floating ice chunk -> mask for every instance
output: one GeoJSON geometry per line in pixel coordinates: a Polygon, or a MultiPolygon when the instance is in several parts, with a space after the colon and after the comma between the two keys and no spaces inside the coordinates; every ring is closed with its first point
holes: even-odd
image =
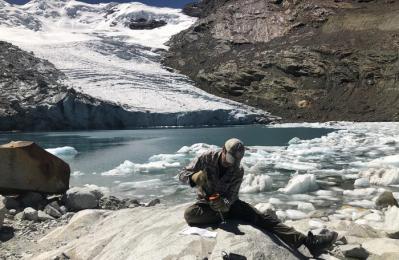
{"type": "Polygon", "coordinates": [[[129,190],[133,189],[142,188],[154,187],[160,184],[162,180],[158,179],[152,179],[150,180],[143,181],[129,182],[123,182],[118,184],[118,188],[122,189],[123,190],[129,190]]]}
{"type": "Polygon", "coordinates": [[[139,172],[148,172],[152,171],[165,169],[170,168],[177,168],[181,166],[182,165],[178,162],[171,163],[163,161],[157,161],[141,164],[137,164],[133,163],[127,160],[122,163],[122,164],[111,170],[106,172],[101,173],[101,175],[106,176],[122,176],[139,172]]]}
{"type": "Polygon", "coordinates": [[[375,203],[373,201],[367,200],[355,200],[357,201],[352,201],[348,203],[349,205],[353,206],[357,206],[363,208],[371,209],[375,207],[375,203]]]}
{"type": "Polygon", "coordinates": [[[326,225],[323,223],[319,221],[313,220],[309,220],[309,228],[313,230],[314,229],[321,229],[326,228],[326,225]]]}
{"type": "Polygon", "coordinates": [[[85,173],[80,171],[75,171],[71,173],[71,176],[81,176],[85,175],[85,173]]]}
{"type": "Polygon", "coordinates": [[[281,220],[282,221],[283,221],[287,218],[287,214],[283,211],[281,210],[277,210],[276,213],[277,218],[281,220]]]}
{"type": "Polygon", "coordinates": [[[315,198],[314,196],[307,194],[294,194],[293,196],[292,194],[292,199],[300,200],[303,201],[309,201],[315,198]]]}
{"type": "Polygon", "coordinates": [[[315,208],[312,203],[303,202],[299,202],[298,205],[298,210],[306,212],[313,211],[315,210],[315,208]]]}
{"type": "Polygon", "coordinates": [[[78,152],[74,147],[66,146],[64,147],[63,147],[44,149],[48,152],[54,155],[63,159],[71,159],[75,157],[78,153],[78,152]]]}
{"type": "Polygon", "coordinates": [[[368,178],[370,183],[372,184],[386,186],[390,185],[399,184],[399,168],[393,167],[389,167],[385,168],[372,168],[360,173],[360,177],[361,176],[365,178],[368,178]]]}
{"type": "Polygon", "coordinates": [[[345,196],[360,197],[369,196],[377,192],[377,189],[373,188],[366,188],[362,189],[346,190],[345,189],[343,193],[345,196]]]}
{"type": "Polygon", "coordinates": [[[357,174],[347,174],[343,175],[343,179],[352,180],[353,179],[357,179],[359,176],[359,174],[355,173],[357,174]]]}
{"type": "Polygon", "coordinates": [[[319,190],[314,193],[318,196],[322,196],[326,197],[335,196],[336,194],[336,192],[329,190],[319,190]]]}
{"type": "Polygon", "coordinates": [[[377,213],[371,213],[363,217],[365,219],[369,221],[373,221],[378,222],[382,221],[383,219],[381,215],[377,213]]]}
{"type": "Polygon", "coordinates": [[[259,203],[255,205],[255,208],[259,210],[260,212],[264,214],[268,212],[270,210],[275,211],[275,210],[274,206],[270,203],[259,203]]]}
{"type": "Polygon", "coordinates": [[[393,207],[389,207],[385,213],[385,217],[384,228],[386,230],[393,230],[398,231],[399,229],[399,208],[395,206],[391,206],[393,207]]]}
{"type": "Polygon", "coordinates": [[[368,178],[358,178],[360,179],[356,179],[354,183],[354,186],[357,187],[362,187],[366,188],[370,186],[370,183],[368,178]]]}
{"type": "Polygon", "coordinates": [[[244,176],[243,183],[242,181],[240,192],[245,193],[256,193],[264,191],[269,190],[272,188],[272,180],[270,176],[266,175],[261,175],[247,174],[244,176]]]}
{"type": "Polygon", "coordinates": [[[101,186],[99,186],[92,184],[85,184],[84,187],[86,187],[90,190],[93,191],[93,192],[98,194],[98,197],[102,197],[104,195],[109,195],[110,193],[110,192],[109,188],[101,186]]]}
{"type": "Polygon", "coordinates": [[[293,210],[289,209],[291,210],[286,210],[286,215],[288,219],[295,220],[304,219],[308,217],[309,216],[305,213],[301,211],[297,210],[293,210]]]}
{"type": "Polygon", "coordinates": [[[218,149],[220,147],[213,145],[211,145],[203,143],[197,143],[190,146],[184,146],[177,151],[177,153],[183,154],[187,154],[200,155],[205,152],[211,149],[214,150],[218,149]]]}
{"type": "Polygon", "coordinates": [[[294,170],[307,171],[319,169],[320,165],[316,163],[305,162],[301,162],[297,160],[292,162],[288,161],[280,161],[276,162],[275,167],[277,169],[294,170]]]}
{"type": "Polygon", "coordinates": [[[292,138],[291,141],[290,139],[288,143],[289,145],[293,144],[297,144],[301,142],[301,139],[297,137],[292,138]]]}
{"type": "Polygon", "coordinates": [[[281,200],[277,198],[272,198],[274,197],[270,198],[269,199],[269,203],[276,205],[280,204],[284,204],[285,203],[281,200]]]}
{"type": "Polygon", "coordinates": [[[185,159],[185,155],[183,154],[157,154],[159,155],[154,155],[149,158],[149,162],[152,162],[163,161],[171,163],[176,162],[180,162],[184,160],[185,159]]]}
{"type": "Polygon", "coordinates": [[[369,167],[384,167],[388,166],[399,167],[399,154],[395,155],[393,155],[380,158],[373,160],[369,162],[369,167]]]}
{"type": "Polygon", "coordinates": [[[286,187],[279,190],[287,194],[305,193],[308,192],[315,190],[318,186],[317,187],[316,179],[315,175],[311,174],[305,174],[301,175],[294,175],[290,180],[286,187]]]}
{"type": "Polygon", "coordinates": [[[352,220],[354,221],[362,218],[366,215],[370,214],[370,211],[368,210],[356,210],[358,211],[354,211],[352,214],[352,220]]]}

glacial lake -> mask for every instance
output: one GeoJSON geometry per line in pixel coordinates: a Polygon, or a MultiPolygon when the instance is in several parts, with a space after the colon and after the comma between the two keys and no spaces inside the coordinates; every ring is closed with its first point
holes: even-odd
{"type": "MultiPolygon", "coordinates": [[[[0,143],[6,143],[13,140],[26,140],[33,141],[46,149],[56,149],[50,151],[67,161],[71,167],[71,186],[90,184],[105,187],[114,195],[137,198],[146,201],[156,197],[168,205],[195,200],[195,190],[179,183],[177,177],[179,170],[190,162],[195,157],[208,149],[219,149],[227,138],[236,137],[242,140],[248,148],[242,163],[246,172],[244,181],[242,185],[240,197],[253,203],[271,202],[281,210],[296,209],[299,202],[311,202],[316,208],[337,209],[344,204],[369,207],[364,201],[373,200],[371,190],[361,198],[344,195],[345,190],[352,192],[355,188],[353,184],[360,171],[367,170],[370,162],[383,158],[399,154],[399,134],[396,125],[370,123],[365,125],[348,123],[335,126],[303,124],[293,125],[217,127],[213,128],[172,128],[125,130],[19,133],[0,133],[0,143]],[[286,186],[295,175],[302,175],[304,179],[298,179],[295,188],[286,186]]],[[[398,187],[388,182],[385,187],[394,191],[398,195],[398,187]]]]}

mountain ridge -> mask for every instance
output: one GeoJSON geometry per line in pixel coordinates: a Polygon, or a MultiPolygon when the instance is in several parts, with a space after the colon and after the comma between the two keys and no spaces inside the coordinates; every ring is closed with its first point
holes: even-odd
{"type": "Polygon", "coordinates": [[[165,64],[190,77],[201,88],[210,93],[269,111],[287,121],[326,121],[337,120],[360,121],[399,121],[399,92],[397,75],[399,71],[398,56],[399,22],[396,18],[399,8],[398,2],[378,0],[372,1],[297,1],[285,0],[281,1],[237,0],[221,1],[206,0],[197,5],[197,16],[202,17],[188,29],[172,37],[168,44],[170,48],[164,60],[165,64]]]}

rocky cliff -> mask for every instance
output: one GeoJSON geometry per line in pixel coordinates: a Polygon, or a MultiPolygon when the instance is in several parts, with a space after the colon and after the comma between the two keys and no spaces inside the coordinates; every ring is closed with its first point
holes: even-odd
{"type": "Polygon", "coordinates": [[[169,113],[149,113],[145,111],[134,111],[125,109],[122,105],[108,101],[101,100],[68,87],[65,80],[66,76],[51,63],[46,60],[37,58],[33,53],[26,52],[11,44],[0,41],[0,131],[21,130],[61,130],[84,129],[119,129],[143,127],[170,126],[213,125],[251,123],[261,118],[256,114],[241,117],[233,111],[223,109],[169,113]]]}
{"type": "Polygon", "coordinates": [[[204,0],[199,3],[188,5],[184,10],[187,14],[201,18],[190,28],[176,35],[169,41],[170,49],[164,60],[165,64],[188,76],[196,82],[199,87],[211,93],[264,109],[289,121],[317,121],[340,120],[369,121],[399,121],[399,2],[392,0],[370,0],[366,1],[334,0],[204,0]]]}

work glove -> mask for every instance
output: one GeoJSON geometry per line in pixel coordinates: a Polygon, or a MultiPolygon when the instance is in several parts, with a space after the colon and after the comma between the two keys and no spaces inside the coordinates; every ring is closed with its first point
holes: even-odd
{"type": "Polygon", "coordinates": [[[207,182],[207,175],[206,171],[202,170],[195,173],[191,176],[191,180],[198,186],[205,186],[205,185],[207,182]]]}
{"type": "Polygon", "coordinates": [[[211,209],[215,211],[219,211],[224,213],[229,211],[230,206],[230,202],[225,198],[219,197],[217,199],[213,200],[211,200],[209,206],[210,204],[211,209]]]}

